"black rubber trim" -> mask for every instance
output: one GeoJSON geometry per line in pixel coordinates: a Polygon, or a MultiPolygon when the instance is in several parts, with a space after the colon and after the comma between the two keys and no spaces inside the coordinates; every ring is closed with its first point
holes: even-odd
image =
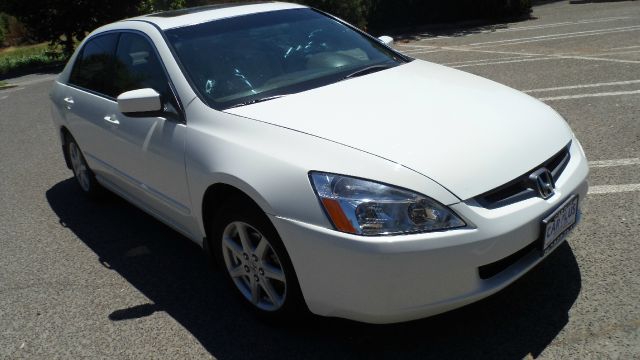
{"type": "Polygon", "coordinates": [[[538,196],[529,179],[529,175],[539,169],[545,167],[551,171],[554,181],[557,181],[570,161],[570,148],[572,143],[570,142],[552,157],[530,171],[500,186],[475,197],[476,201],[482,206],[489,209],[494,209],[521,201],[530,198],[538,196]]]}
{"type": "Polygon", "coordinates": [[[539,251],[539,245],[540,241],[538,239],[525,247],[518,251],[502,259],[492,263],[478,267],[480,279],[486,280],[491,278],[497,275],[526,256],[535,251],[539,251]]]}

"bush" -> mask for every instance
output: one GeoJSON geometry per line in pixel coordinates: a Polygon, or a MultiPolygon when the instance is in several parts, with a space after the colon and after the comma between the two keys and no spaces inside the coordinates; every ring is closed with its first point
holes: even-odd
{"type": "Polygon", "coordinates": [[[138,10],[143,14],[166,10],[174,10],[182,8],[189,6],[194,6],[197,4],[188,4],[186,0],[142,0],[138,6],[138,10]]]}
{"type": "Polygon", "coordinates": [[[373,0],[369,22],[369,27],[376,31],[398,28],[405,28],[434,23],[480,19],[499,20],[525,16],[529,16],[531,9],[531,0],[485,0],[481,1],[471,0],[373,0]]]}
{"type": "MultiPolygon", "coordinates": [[[[327,12],[339,17],[361,28],[366,28],[370,8],[373,0],[287,0],[294,2],[313,7],[327,12]]],[[[174,2],[178,1],[185,4],[189,7],[220,3],[239,2],[237,3],[248,2],[254,2],[251,0],[173,0],[174,2]]],[[[142,2],[151,2],[157,4],[164,4],[171,1],[165,0],[145,0],[142,2]]],[[[156,9],[169,9],[172,7],[166,6],[160,7],[156,6],[156,9]]]]}
{"type": "MultiPolygon", "coordinates": [[[[407,28],[437,22],[441,22],[482,19],[497,20],[529,15],[531,8],[531,0],[375,0],[292,0],[299,3],[314,7],[337,16],[361,28],[377,32],[401,28],[407,28]]],[[[191,6],[214,3],[229,2],[229,0],[186,0],[187,6],[191,6]]],[[[243,0],[232,0],[237,3],[243,0]]]]}
{"type": "Polygon", "coordinates": [[[372,0],[304,0],[300,2],[327,12],[343,19],[363,29],[367,27],[367,24],[371,7],[372,0]]]}
{"type": "Polygon", "coordinates": [[[0,12],[0,47],[4,46],[4,41],[6,30],[6,26],[8,15],[5,14],[0,12]]]}
{"type": "MultiPolygon", "coordinates": [[[[128,0],[121,3],[114,3],[106,0],[86,2],[79,0],[60,2],[55,10],[41,6],[41,2],[26,2],[19,0],[0,0],[0,11],[14,11],[13,15],[21,14],[21,23],[16,17],[0,13],[0,46],[16,46],[35,39],[42,41],[47,40],[54,44],[64,43],[64,52],[69,55],[75,45],[75,40],[79,40],[98,25],[141,12],[149,12],[225,2],[246,2],[246,0],[128,0]],[[30,34],[24,24],[30,25],[30,34]],[[80,9],[77,4],[84,4],[80,9]]],[[[361,28],[376,33],[397,29],[405,29],[436,22],[484,19],[496,20],[527,15],[531,12],[531,0],[328,0],[293,0],[331,13],[361,28]]],[[[10,69],[49,64],[59,59],[42,52],[25,56],[6,56],[0,53],[0,74],[10,69]]]]}
{"type": "Polygon", "coordinates": [[[27,46],[24,47],[7,49],[0,52],[0,76],[9,73],[15,73],[30,69],[51,65],[60,64],[64,59],[61,53],[49,47],[45,44],[41,44],[37,45],[27,46]]]}

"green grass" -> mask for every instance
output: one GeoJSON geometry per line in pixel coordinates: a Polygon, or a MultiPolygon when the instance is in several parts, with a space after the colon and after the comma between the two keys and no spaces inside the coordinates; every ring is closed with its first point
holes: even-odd
{"type": "Polygon", "coordinates": [[[46,43],[40,44],[0,49],[0,75],[12,72],[25,71],[43,66],[55,64],[62,61],[62,57],[58,51],[49,47],[46,43]]]}
{"type": "Polygon", "coordinates": [[[15,87],[15,85],[13,85],[4,81],[0,81],[0,90],[2,90],[10,88],[15,87]]]}

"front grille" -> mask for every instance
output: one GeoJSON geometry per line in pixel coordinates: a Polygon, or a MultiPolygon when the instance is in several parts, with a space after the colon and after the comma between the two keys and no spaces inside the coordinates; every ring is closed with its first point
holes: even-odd
{"type": "Polygon", "coordinates": [[[566,167],[570,160],[570,150],[571,143],[570,143],[552,157],[532,170],[505,184],[480,195],[475,198],[480,205],[489,209],[493,209],[508,205],[513,203],[537,196],[537,192],[534,188],[529,178],[530,174],[542,168],[547,168],[552,174],[554,181],[557,181],[566,167]]]}
{"type": "Polygon", "coordinates": [[[480,278],[484,280],[489,279],[496,275],[500,273],[526,256],[537,249],[539,249],[539,241],[535,241],[522,249],[504,258],[493,263],[478,267],[480,278]]]}

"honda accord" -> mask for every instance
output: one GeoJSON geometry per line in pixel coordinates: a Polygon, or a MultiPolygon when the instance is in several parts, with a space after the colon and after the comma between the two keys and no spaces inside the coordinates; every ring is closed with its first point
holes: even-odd
{"type": "Polygon", "coordinates": [[[484,78],[412,58],[393,49],[391,37],[374,38],[343,21],[318,10],[294,4],[272,2],[259,4],[227,4],[158,13],[120,21],[97,29],[86,37],[56,80],[51,93],[53,118],[67,166],[72,169],[82,193],[94,198],[107,188],[202,246],[206,255],[217,260],[238,300],[265,317],[286,318],[308,310],[316,314],[373,323],[401,322],[437,314],[485,298],[515,281],[554,251],[580,219],[579,207],[586,194],[588,167],[584,152],[565,120],[547,105],[527,95],[484,78]]]}

